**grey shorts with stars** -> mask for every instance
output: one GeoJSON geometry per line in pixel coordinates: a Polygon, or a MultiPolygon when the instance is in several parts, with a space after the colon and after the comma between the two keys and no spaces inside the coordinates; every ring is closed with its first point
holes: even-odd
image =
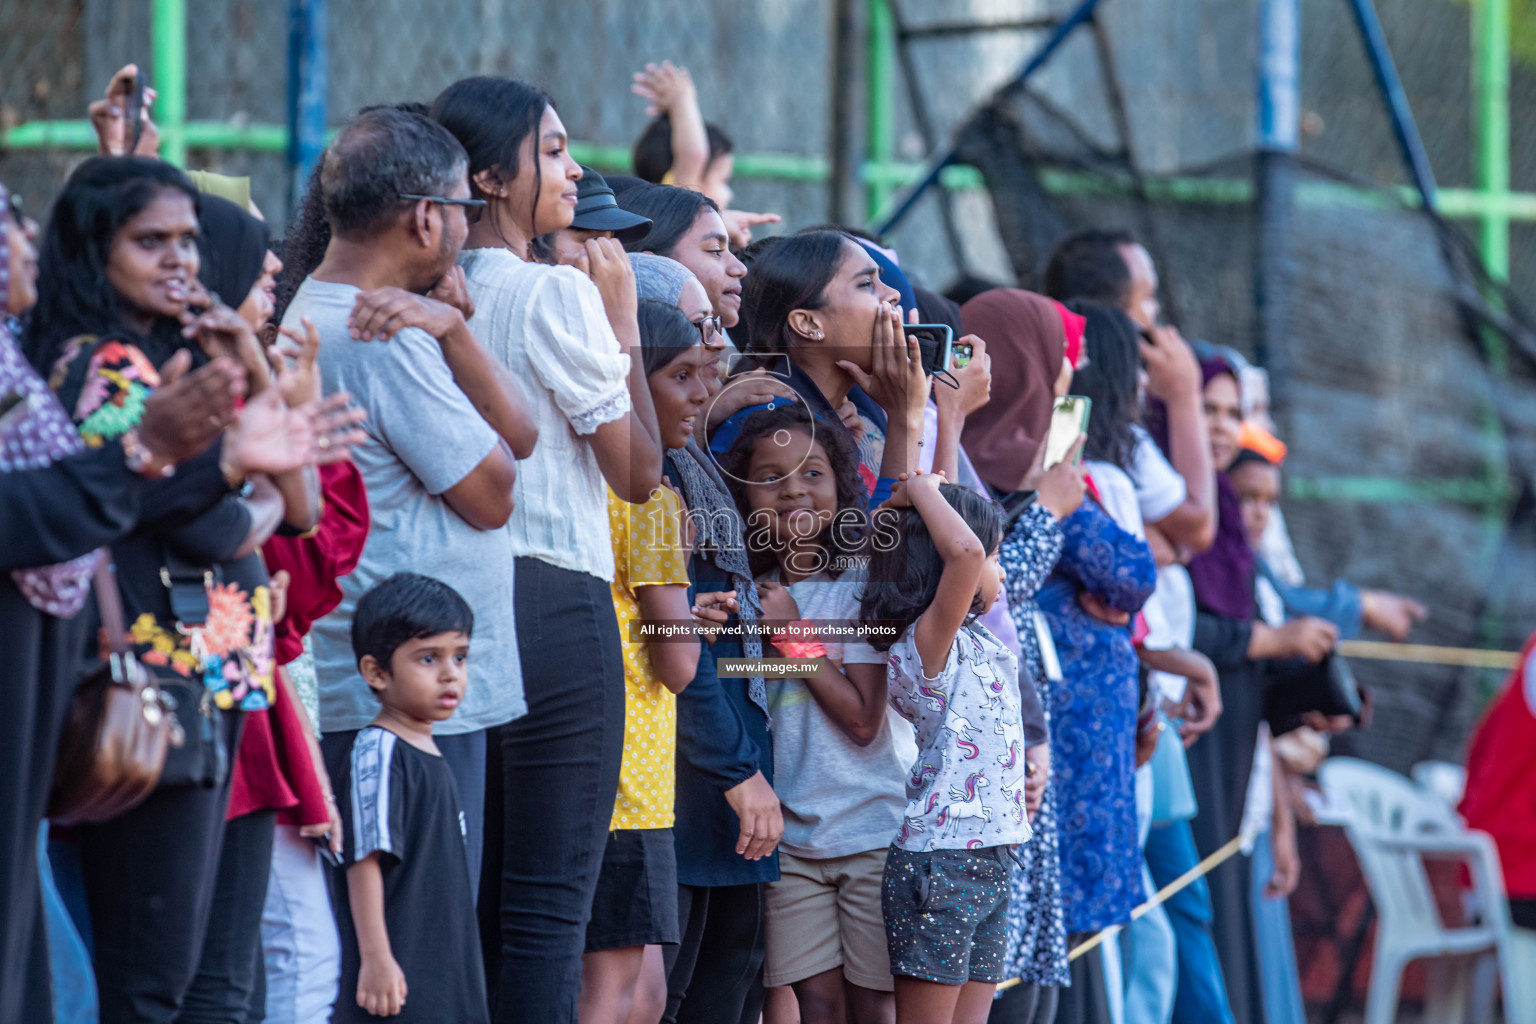
{"type": "Polygon", "coordinates": [[[1007,846],[971,850],[937,849],[920,853],[905,851],[893,845],[888,853],[882,887],[882,902],[892,974],[908,976],[945,985],[959,985],[969,981],[1002,982],[1005,950],[1011,860],[1007,846]]]}

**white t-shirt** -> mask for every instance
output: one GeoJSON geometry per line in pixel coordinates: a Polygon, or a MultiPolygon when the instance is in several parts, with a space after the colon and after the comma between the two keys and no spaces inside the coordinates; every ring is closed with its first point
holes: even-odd
{"type": "MultiPolygon", "coordinates": [[[[1195,622],[1195,608],[1193,590],[1187,571],[1181,564],[1159,567],[1156,589],[1142,609],[1149,631],[1143,645],[1149,650],[1187,649],[1192,642],[1195,622]]],[[[1144,522],[1154,523],[1170,515],[1185,501],[1188,493],[1186,481],[1174,468],[1144,428],[1137,423],[1131,428],[1136,437],[1130,473],[1144,522]]],[[[1156,671],[1149,674],[1149,682],[1169,701],[1181,700],[1187,681],[1182,677],[1156,671]]]]}
{"type": "Polygon", "coordinates": [[[1136,496],[1144,523],[1155,523],[1171,514],[1185,501],[1188,492],[1185,480],[1174,468],[1145,429],[1140,424],[1133,424],[1131,429],[1136,438],[1128,473],[1135,485],[1136,496]]]}
{"type": "Polygon", "coordinates": [[[515,507],[507,529],[513,553],[613,582],[614,566],[609,533],[606,484],[588,438],[599,426],[628,415],[631,405],[627,384],[632,359],[621,351],[595,285],[576,268],[526,263],[505,249],[473,249],[460,255],[476,311],[468,324],[475,336],[521,385],[540,433],[532,456],[519,462],[514,494],[515,507]]]}
{"type": "MultiPolygon", "coordinates": [[[[784,831],[780,846],[790,854],[806,858],[834,858],[887,847],[901,826],[905,801],[905,775],[916,754],[911,726],[882,701],[880,731],[868,745],[860,747],[820,707],[804,680],[772,677],[766,681],[773,723],[774,787],[783,807],[784,831]],[[908,756],[904,756],[895,740],[905,733],[908,756]]],[[[789,586],[802,616],[827,631],[857,624],[864,572],[852,569],[835,580],[822,573],[789,586]]],[[[828,659],[846,664],[886,665],[889,658],[858,638],[834,639],[830,634],[823,639],[828,659]]],[[[764,576],[763,580],[777,580],[777,572],[764,576]]]]}

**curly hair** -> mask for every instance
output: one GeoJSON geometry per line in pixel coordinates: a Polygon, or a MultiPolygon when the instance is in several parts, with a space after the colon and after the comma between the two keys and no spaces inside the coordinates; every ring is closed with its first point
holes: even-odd
{"type": "MultiPolygon", "coordinates": [[[[120,228],[164,193],[183,194],[199,213],[202,198],[185,174],[169,163],[146,157],[95,156],[83,162],[70,176],[54,205],[40,244],[37,300],[27,328],[25,352],[35,368],[45,376],[66,340],[84,334],[105,335],[121,331],[135,333],[123,319],[122,302],[107,277],[113,239],[120,228]]],[[[137,339],[141,345],[153,338],[168,354],[181,345],[179,322],[170,317],[159,317],[151,328],[150,337],[137,339]]]]}
{"type": "Polygon", "coordinates": [[[832,521],[815,540],[829,559],[830,565],[847,564],[848,559],[839,557],[863,555],[869,544],[869,523],[866,507],[866,490],[858,471],[859,457],[852,437],[844,430],[818,423],[802,401],[752,412],[719,464],[746,527],[745,539],[754,575],[760,575],[778,565],[775,555],[765,536],[767,525],[754,522],[749,495],[748,471],[758,442],[781,431],[805,432],[825,451],[835,479],[838,509],[832,521]]]}

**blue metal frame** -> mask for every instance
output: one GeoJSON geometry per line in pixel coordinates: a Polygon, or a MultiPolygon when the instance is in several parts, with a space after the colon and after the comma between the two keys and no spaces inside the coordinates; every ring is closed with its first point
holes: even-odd
{"type": "MultiPolygon", "coordinates": [[[[957,153],[955,144],[951,141],[947,146],[930,156],[917,179],[900,195],[891,211],[879,216],[871,229],[876,235],[883,235],[895,227],[911,210],[928,189],[938,182],[943,169],[953,162],[957,153]]],[[[1004,88],[1009,90],[1019,88],[1042,66],[1046,63],[1072,32],[1090,19],[1101,0],[1081,0],[1077,7],[1057,24],[1035,52],[1024,64],[1019,72],[1004,88]]]]}

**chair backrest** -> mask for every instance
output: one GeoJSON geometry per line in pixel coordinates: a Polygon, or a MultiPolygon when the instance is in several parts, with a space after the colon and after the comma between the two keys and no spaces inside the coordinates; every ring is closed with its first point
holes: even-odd
{"type": "Polygon", "coordinates": [[[1381,929],[1437,930],[1443,927],[1421,855],[1413,851],[1386,848],[1383,841],[1414,838],[1462,830],[1442,802],[1426,793],[1405,778],[1375,764],[1351,758],[1330,758],[1319,767],[1319,781],[1330,803],[1349,809],[1350,817],[1345,826],[1380,917],[1381,929]]]}
{"type": "Polygon", "coordinates": [[[1466,769],[1461,765],[1445,761],[1431,760],[1415,764],[1411,771],[1413,781],[1432,794],[1444,801],[1447,806],[1453,809],[1459,805],[1463,796],[1466,782],[1466,769]]]}

